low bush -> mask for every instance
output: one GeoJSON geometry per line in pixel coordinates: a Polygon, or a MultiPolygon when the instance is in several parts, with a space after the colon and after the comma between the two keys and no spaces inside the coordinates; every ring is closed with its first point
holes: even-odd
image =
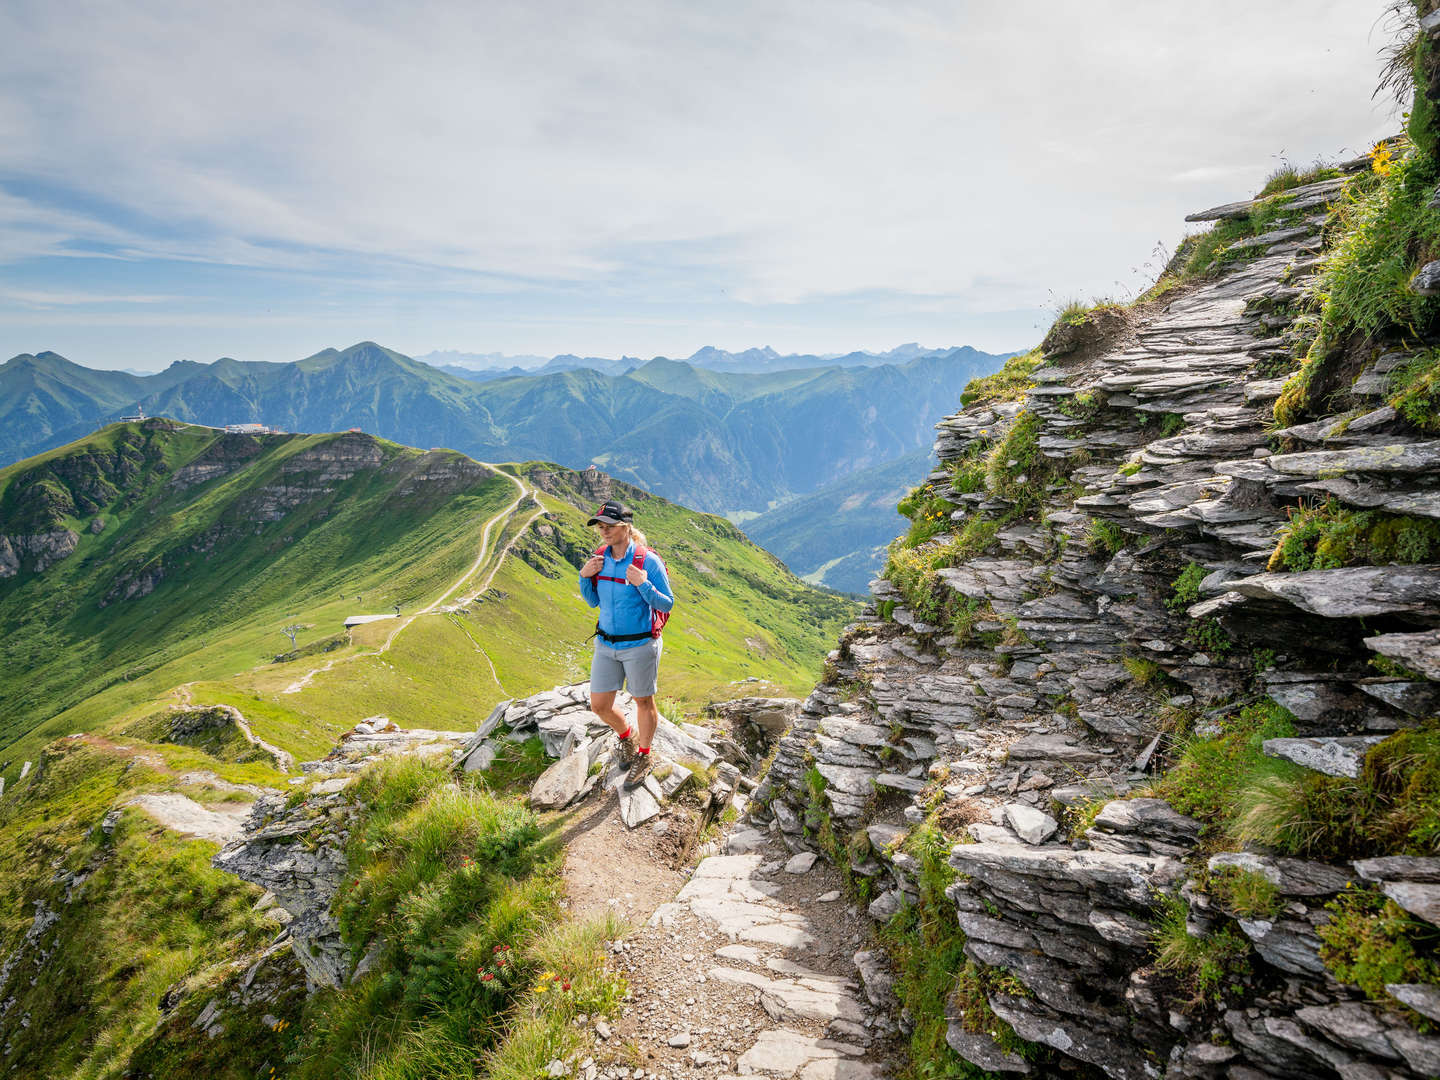
{"type": "Polygon", "coordinates": [[[1124,547],[1128,539],[1126,534],[1118,525],[1103,519],[1092,519],[1087,529],[1086,540],[1089,550],[1096,555],[1114,555],[1124,547]]]}
{"type": "Polygon", "coordinates": [[[569,1001],[574,1011],[614,1009],[618,996],[597,949],[557,951],[548,944],[554,937],[587,933],[562,921],[558,846],[543,834],[536,816],[517,800],[453,781],[441,763],[409,757],[386,759],[363,773],[349,792],[360,808],[346,853],[353,876],[343,884],[336,903],[340,928],[355,957],[378,941],[381,951],[372,973],[339,991],[323,992],[307,1003],[303,1040],[297,1052],[297,1076],[321,1077],[345,1073],[373,1080],[473,1075],[478,1053],[490,1053],[542,1012],[529,1005],[546,994],[569,1001]]]}
{"type": "Polygon", "coordinates": [[[990,494],[1013,502],[1017,511],[1028,510],[1040,501],[1046,486],[1060,471],[1061,461],[1044,456],[1039,447],[1040,419],[1036,413],[1022,412],[1015,420],[1002,440],[991,450],[986,462],[986,487],[990,494]]]}
{"type": "Polygon", "coordinates": [[[1305,571],[1357,565],[1412,564],[1432,561],[1440,552],[1440,521],[1345,507],[1332,497],[1288,509],[1288,521],[1267,566],[1270,571],[1305,571]]]}
{"type": "Polygon", "coordinates": [[[1216,738],[1193,737],[1185,744],[1178,762],[1168,771],[1157,786],[1157,793],[1181,813],[1191,815],[1206,823],[1205,836],[1213,845],[1234,834],[1240,814],[1236,804],[1237,796],[1274,776],[1288,780],[1304,772],[1298,765],[1265,756],[1260,748],[1265,739],[1294,736],[1296,719],[1286,709],[1268,700],[1250,705],[1222,721],[1222,733],[1216,738]]]}
{"type": "MultiPolygon", "coordinates": [[[[1398,1004],[1386,991],[1385,984],[1440,983],[1440,929],[1413,917],[1375,889],[1350,888],[1325,906],[1332,916],[1316,930],[1322,942],[1320,957],[1337,979],[1359,987],[1369,998],[1397,1008],[1398,1004]]],[[[1411,1011],[1410,1019],[1423,1029],[1433,1028],[1433,1024],[1411,1011]]]]}
{"type": "Polygon", "coordinates": [[[962,405],[968,407],[974,405],[1003,401],[1021,400],[1033,384],[1030,379],[1031,373],[1042,365],[1041,353],[1038,347],[1026,353],[1015,356],[1007,360],[999,372],[972,380],[965,388],[961,396],[962,405]]]}
{"type": "Polygon", "coordinates": [[[1256,197],[1261,198],[1294,188],[1311,184],[1324,180],[1340,177],[1342,173],[1334,167],[1317,164],[1305,170],[1300,170],[1286,162],[1272,172],[1256,197]]]}
{"type": "Polygon", "coordinates": [[[1233,834],[1238,841],[1270,846],[1288,854],[1327,858],[1354,858],[1385,854],[1435,855],[1440,852],[1440,722],[1433,721],[1420,728],[1399,732],[1372,748],[1357,778],[1337,777],[1301,770],[1258,778],[1237,796],[1233,834]]]}
{"type": "Polygon", "coordinates": [[[1179,899],[1166,899],[1162,905],[1156,920],[1153,935],[1156,951],[1156,967],[1172,974],[1192,996],[1188,1006],[1194,1008],[1221,1003],[1226,993],[1240,993],[1250,972],[1250,945],[1244,936],[1231,926],[1223,926],[1202,937],[1193,936],[1187,928],[1187,905],[1179,899]]]}

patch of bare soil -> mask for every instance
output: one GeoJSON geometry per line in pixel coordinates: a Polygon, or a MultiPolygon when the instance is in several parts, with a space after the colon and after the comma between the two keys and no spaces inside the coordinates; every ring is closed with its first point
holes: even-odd
{"type": "Polygon", "coordinates": [[[673,811],[630,831],[619,818],[618,799],[613,792],[598,792],[560,818],[559,838],[566,848],[564,871],[571,914],[579,919],[611,909],[634,923],[642,923],[659,904],[670,901],[686,879],[675,867],[674,835],[684,827],[673,811]]]}

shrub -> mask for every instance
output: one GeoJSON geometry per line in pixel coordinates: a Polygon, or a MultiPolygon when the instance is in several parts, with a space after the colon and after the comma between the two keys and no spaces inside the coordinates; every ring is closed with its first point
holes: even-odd
{"type": "Polygon", "coordinates": [[[1433,721],[1421,728],[1399,732],[1372,748],[1358,778],[1332,777],[1299,769],[1256,779],[1237,795],[1233,832],[1238,841],[1268,845],[1285,853],[1320,857],[1349,858],[1396,853],[1431,855],[1440,853],[1440,723],[1433,721]]]}
{"type": "Polygon", "coordinates": [[[1345,508],[1334,497],[1287,509],[1288,519],[1266,568],[1271,571],[1300,571],[1335,568],[1354,565],[1412,564],[1430,561],[1440,550],[1440,523],[1436,520],[1345,508]]]}
{"type": "Polygon", "coordinates": [[[1187,906],[1182,900],[1167,898],[1161,906],[1153,934],[1156,951],[1156,966],[1173,974],[1192,995],[1190,1007],[1220,1003],[1227,991],[1238,993],[1243,987],[1239,984],[1249,973],[1250,943],[1232,927],[1224,926],[1203,937],[1192,936],[1187,929],[1187,906]]]}
{"type": "MultiPolygon", "coordinates": [[[[1275,422],[1289,427],[1323,404],[1315,395],[1339,388],[1328,385],[1338,370],[1334,362],[1357,344],[1397,331],[1411,337],[1426,337],[1440,325],[1440,299],[1418,295],[1408,287],[1416,269],[1440,254],[1440,211],[1427,205],[1440,173],[1430,148],[1410,148],[1397,163],[1388,149],[1376,153],[1374,170],[1347,186],[1347,198],[1333,205],[1326,229],[1331,241],[1318,292],[1321,302],[1319,333],[1296,374],[1288,382],[1274,406],[1275,422]]],[[[1433,366],[1421,363],[1397,377],[1396,408],[1422,427],[1433,422],[1433,366]]]]}
{"type": "Polygon", "coordinates": [[[972,380],[961,394],[961,404],[967,406],[1002,401],[1021,400],[1033,385],[1029,375],[1041,366],[1043,360],[1038,347],[1026,353],[1015,356],[1007,360],[999,372],[972,380]]]}
{"type": "Polygon", "coordinates": [[[1005,973],[985,968],[964,955],[965,937],[954,918],[954,908],[943,892],[956,876],[948,861],[949,842],[936,827],[924,823],[911,832],[902,846],[918,860],[920,897],[915,905],[907,905],[880,928],[879,935],[896,967],[895,991],[912,1019],[908,1069],[902,1074],[911,1080],[933,1080],[944,1077],[975,1080],[986,1074],[957,1056],[945,1041],[952,1006],[967,1030],[989,1032],[1001,1047],[1031,1060],[1041,1057],[1042,1049],[1021,1039],[989,1006],[988,993],[1001,988],[1016,993],[1024,989],[1005,973]]]}
{"type": "Polygon", "coordinates": [[[1172,584],[1172,594],[1165,604],[1172,609],[1185,609],[1199,600],[1199,584],[1209,574],[1204,566],[1191,562],[1172,584]]]}
{"type": "Polygon", "coordinates": [[[1092,519],[1087,529],[1086,539],[1089,550],[1095,554],[1115,555],[1124,547],[1127,541],[1127,536],[1121,528],[1113,523],[1102,519],[1092,519]]]}
{"type": "Polygon", "coordinates": [[[1125,656],[1120,660],[1133,681],[1141,686],[1147,687],[1161,682],[1165,674],[1164,670],[1156,662],[1140,657],[1125,656]]]}
{"type": "Polygon", "coordinates": [[[1431,331],[1440,312],[1440,300],[1415,294],[1408,286],[1416,269],[1440,252],[1440,212],[1427,206],[1440,174],[1431,153],[1413,148],[1399,161],[1372,172],[1370,182],[1349,185],[1349,197],[1335,204],[1327,230],[1331,237],[1330,252],[1321,274],[1322,336],[1336,342],[1352,331],[1372,335],[1395,326],[1418,336],[1431,331]]]}
{"type": "Polygon", "coordinates": [[[1157,784],[1157,793],[1179,811],[1206,822],[1206,836],[1214,842],[1233,833],[1240,814],[1235,803],[1239,794],[1273,775],[1288,779],[1304,771],[1297,765],[1265,756],[1260,748],[1265,739],[1294,736],[1294,716],[1269,699],[1245,707],[1237,715],[1223,719],[1221,735],[1212,739],[1194,737],[1185,745],[1179,760],[1157,784]]]}
{"type": "MultiPolygon", "coordinates": [[[[1440,958],[1436,958],[1440,942],[1440,929],[1414,918],[1376,890],[1349,888],[1326,906],[1332,918],[1316,930],[1323,944],[1319,956],[1338,980],[1360,987],[1370,999],[1397,1006],[1385,989],[1387,983],[1440,983],[1440,958]]],[[[1424,1018],[1410,1012],[1412,1022],[1429,1027],[1424,1018]]]]}
{"type": "Polygon", "coordinates": [[[1243,218],[1218,221],[1209,230],[1194,237],[1180,273],[1185,280],[1215,275],[1231,263],[1254,254],[1256,249],[1240,247],[1230,250],[1236,243],[1263,233],[1280,217],[1284,215],[1289,198],[1283,194],[1271,195],[1243,218]]]}
{"type": "Polygon", "coordinates": [[[1420,430],[1433,433],[1440,430],[1440,349],[1432,348],[1421,351],[1391,374],[1389,404],[1420,430]]]}
{"type": "Polygon", "coordinates": [[[1040,417],[1032,412],[1022,412],[1011,426],[1003,440],[993,448],[986,461],[986,486],[991,494],[1013,502],[1018,510],[1026,509],[1039,502],[1046,485],[1059,470],[1059,462],[1043,455],[1039,447],[1040,417]]]}
{"type": "Polygon", "coordinates": [[[901,515],[910,519],[912,524],[902,543],[906,547],[912,548],[917,547],[948,528],[950,514],[954,506],[936,491],[931,484],[927,483],[910,491],[897,505],[897,510],[901,515]]]}
{"type": "MultiPolygon", "coordinates": [[[[416,758],[391,758],[363,772],[349,792],[361,807],[346,854],[354,876],[344,883],[335,903],[342,934],[357,957],[376,939],[385,945],[372,975],[332,994],[318,995],[308,1004],[299,1075],[317,1077],[344,1073],[386,1078],[473,1075],[476,1056],[502,1038],[517,1002],[525,998],[548,957],[534,950],[560,921],[562,888],[554,843],[543,837],[536,816],[519,802],[451,781],[444,765],[416,758]]],[[[613,1008],[615,996],[580,978],[583,958],[589,980],[596,959],[575,952],[558,980],[596,1009],[613,1008]]]]}
{"type": "Polygon", "coordinates": [[[1343,175],[1337,168],[1317,164],[1306,170],[1298,170],[1291,164],[1285,163],[1272,172],[1256,197],[1261,198],[1294,188],[1311,184],[1323,180],[1336,178],[1343,175]]]}

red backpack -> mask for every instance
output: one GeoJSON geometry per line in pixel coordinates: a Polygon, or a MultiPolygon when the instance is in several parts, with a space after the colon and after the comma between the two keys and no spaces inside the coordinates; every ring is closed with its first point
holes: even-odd
{"type": "MultiPolygon", "coordinates": [[[[670,616],[670,612],[651,608],[651,627],[650,636],[658,639],[661,635],[664,627],[670,616]]],[[[646,556],[650,553],[649,549],[637,544],[634,549],[632,560],[632,564],[635,568],[643,570],[646,556]]],[[[597,573],[596,580],[605,580],[624,585],[630,584],[624,577],[612,577],[597,573]]],[[[610,545],[602,545],[593,554],[603,556],[610,545]]]]}

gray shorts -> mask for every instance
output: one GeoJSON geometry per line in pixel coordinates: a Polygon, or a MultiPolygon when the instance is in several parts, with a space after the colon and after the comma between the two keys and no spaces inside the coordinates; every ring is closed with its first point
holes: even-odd
{"type": "Polygon", "coordinates": [[[658,668],[663,642],[659,637],[627,648],[613,648],[597,638],[595,642],[590,677],[590,693],[607,693],[619,691],[624,686],[633,697],[652,697],[657,690],[658,668]]]}

